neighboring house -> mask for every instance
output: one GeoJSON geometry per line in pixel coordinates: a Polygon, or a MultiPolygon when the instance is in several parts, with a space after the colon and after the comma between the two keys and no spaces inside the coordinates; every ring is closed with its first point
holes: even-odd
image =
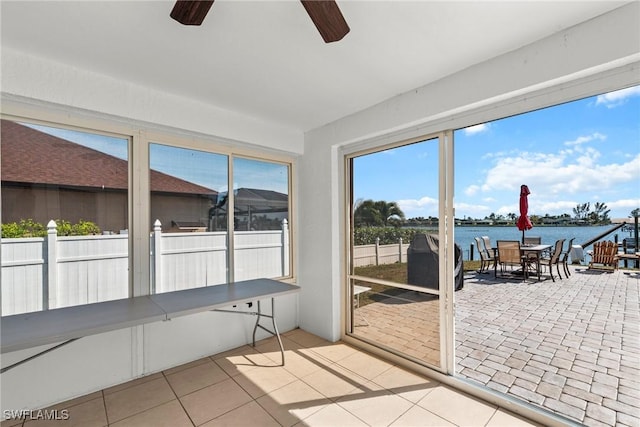
{"type": "MultiPolygon", "coordinates": [[[[2,222],[7,223],[29,218],[44,224],[53,219],[61,219],[74,223],[80,220],[93,221],[104,231],[118,232],[128,228],[127,190],[128,186],[128,162],[124,160],[8,120],[1,120],[1,138],[2,222]]],[[[185,223],[199,223],[206,228],[209,209],[219,193],[211,189],[156,171],[151,170],[151,202],[153,220],[160,219],[164,231],[180,231],[176,224],[185,223]]]]}
{"type": "MultiPolygon", "coordinates": [[[[239,231],[262,230],[279,230],[283,219],[288,219],[288,195],[274,191],[248,188],[240,188],[234,192],[235,200],[235,229],[239,231]]],[[[226,218],[226,197],[222,193],[218,205],[222,205],[219,209],[212,208],[210,212],[210,225],[212,230],[224,228],[220,226],[220,218],[226,218]]]]}
{"type": "MultiPolygon", "coordinates": [[[[103,231],[119,232],[128,228],[127,190],[128,184],[128,161],[101,152],[8,120],[1,120],[1,136],[2,222],[7,223],[29,218],[44,224],[53,219],[61,219],[74,223],[83,220],[95,222],[103,231]]],[[[216,191],[152,169],[150,173],[151,199],[151,228],[156,219],[160,220],[163,231],[191,231],[226,230],[227,194],[220,194],[216,191]]],[[[253,230],[280,229],[282,220],[288,218],[288,195],[268,190],[241,188],[235,191],[235,229],[244,231],[253,230]]]]}

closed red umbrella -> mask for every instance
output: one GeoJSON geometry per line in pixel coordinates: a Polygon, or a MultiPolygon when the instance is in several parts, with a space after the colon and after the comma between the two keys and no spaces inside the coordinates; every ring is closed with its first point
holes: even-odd
{"type": "Polygon", "coordinates": [[[531,193],[526,185],[521,185],[520,200],[520,216],[517,222],[517,228],[522,231],[522,244],[524,244],[524,236],[525,230],[530,230],[533,226],[528,216],[528,195],[531,193]]]}

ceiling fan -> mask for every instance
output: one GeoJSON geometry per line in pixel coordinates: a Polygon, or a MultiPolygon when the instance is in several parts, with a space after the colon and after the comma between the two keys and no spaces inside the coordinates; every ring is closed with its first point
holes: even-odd
{"type": "MultiPolygon", "coordinates": [[[[326,43],[329,43],[341,40],[350,30],[338,6],[334,0],[301,0],[301,2],[326,43]]],[[[170,14],[172,18],[184,25],[201,25],[209,10],[214,2],[214,0],[203,1],[177,0],[170,14]]]]}

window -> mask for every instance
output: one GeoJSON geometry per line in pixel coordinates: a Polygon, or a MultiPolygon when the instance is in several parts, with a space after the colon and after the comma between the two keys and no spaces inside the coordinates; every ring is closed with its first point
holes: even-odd
{"type": "Polygon", "coordinates": [[[289,169],[287,165],[259,160],[236,157],[233,160],[234,233],[234,280],[246,280],[261,277],[286,277],[290,275],[289,262],[290,257],[289,216],[289,169]]]}
{"type": "Polygon", "coordinates": [[[152,143],[149,150],[150,162],[150,204],[152,232],[151,243],[151,266],[152,290],[156,293],[227,283],[228,255],[226,216],[221,215],[220,206],[228,180],[228,156],[201,151],[152,143]]]}
{"type": "Polygon", "coordinates": [[[219,154],[198,150],[155,144],[150,144],[150,189],[152,234],[151,241],[151,274],[154,292],[158,293],[263,277],[286,277],[290,274],[289,199],[289,165],[219,154]],[[227,191],[231,180],[233,191],[227,191]],[[232,168],[233,174],[232,180],[229,172],[232,168]]]}
{"type": "Polygon", "coordinates": [[[241,156],[225,148],[215,153],[215,145],[192,140],[181,146],[147,141],[142,132],[127,128],[135,138],[112,133],[68,128],[3,119],[1,148],[2,208],[2,316],[130,297],[219,284],[261,277],[278,278],[291,276],[290,197],[291,163],[241,156]],[[134,254],[148,254],[149,259],[133,261],[134,254]],[[137,159],[135,167],[129,161],[131,149],[137,159]],[[141,219],[139,212],[149,212],[147,218],[141,219]]]}
{"type": "Polygon", "coordinates": [[[129,278],[128,234],[129,214],[129,187],[128,138],[110,135],[2,120],[2,140],[0,144],[2,163],[2,314],[7,315],[90,303],[128,297],[130,293],[129,278]]]}

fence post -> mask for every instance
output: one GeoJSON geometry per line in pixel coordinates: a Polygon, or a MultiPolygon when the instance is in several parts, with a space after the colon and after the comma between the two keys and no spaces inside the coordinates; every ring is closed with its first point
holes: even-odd
{"type": "Polygon", "coordinates": [[[45,276],[43,283],[43,310],[47,310],[50,308],[56,308],[57,304],[57,225],[54,220],[50,220],[47,225],[46,255],[44,272],[45,276]]]}
{"type": "Polygon", "coordinates": [[[289,233],[288,222],[286,218],[282,220],[282,271],[283,278],[289,275],[289,261],[290,257],[289,240],[289,233]]]}
{"type": "Polygon", "coordinates": [[[375,250],[376,266],[379,265],[379,248],[380,238],[378,237],[376,237],[375,246],[375,250]]]}
{"type": "Polygon", "coordinates": [[[162,249],[162,234],[161,223],[158,219],[154,222],[153,237],[154,240],[153,245],[153,253],[154,267],[153,265],[154,276],[152,293],[155,293],[161,290],[162,280],[162,257],[161,253],[162,249]]]}
{"type": "Polygon", "coordinates": [[[402,263],[402,248],[403,240],[401,236],[399,239],[399,263],[402,263]]]}
{"type": "Polygon", "coordinates": [[[472,242],[470,245],[470,253],[469,260],[472,261],[474,260],[474,245],[472,242]]]}

